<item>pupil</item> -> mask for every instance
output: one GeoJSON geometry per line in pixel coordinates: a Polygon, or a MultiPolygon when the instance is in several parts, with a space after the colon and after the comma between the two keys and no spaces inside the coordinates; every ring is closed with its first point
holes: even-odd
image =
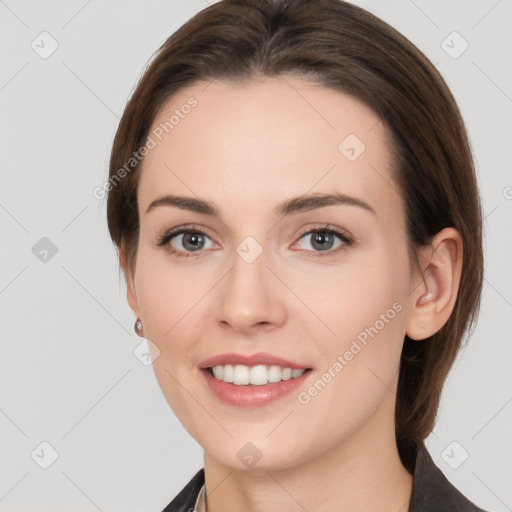
{"type": "Polygon", "coordinates": [[[327,248],[326,247],[326,241],[329,246],[329,249],[332,244],[332,234],[328,233],[320,233],[313,237],[313,247],[318,246],[315,248],[323,249],[327,248]]]}
{"type": "Polygon", "coordinates": [[[201,243],[201,239],[203,235],[195,233],[185,233],[183,237],[183,245],[187,250],[192,249],[197,249],[199,244],[201,243]],[[187,244],[191,244],[191,247],[187,247],[187,244]]]}

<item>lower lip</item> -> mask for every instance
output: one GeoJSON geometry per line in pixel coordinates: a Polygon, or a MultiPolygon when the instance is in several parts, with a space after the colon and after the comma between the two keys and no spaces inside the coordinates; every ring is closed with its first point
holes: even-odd
{"type": "Polygon", "coordinates": [[[219,380],[215,378],[210,374],[209,370],[201,369],[203,375],[209,388],[219,399],[228,404],[240,407],[262,407],[290,393],[300,387],[313,371],[309,370],[305,371],[301,376],[287,380],[283,380],[276,383],[271,383],[264,385],[237,385],[219,380]]]}

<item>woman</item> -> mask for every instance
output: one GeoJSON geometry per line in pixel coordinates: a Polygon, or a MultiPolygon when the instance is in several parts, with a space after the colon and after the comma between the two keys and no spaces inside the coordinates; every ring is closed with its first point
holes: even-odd
{"type": "Polygon", "coordinates": [[[254,511],[480,510],[449,483],[431,459],[423,442],[433,429],[442,386],[464,337],[475,321],[479,305],[483,271],[481,210],[468,138],[456,103],[438,72],[420,51],[388,25],[360,8],[338,0],[224,0],[199,12],[165,42],[138,84],[121,119],[111,155],[107,211],[110,234],[118,250],[137,333],[149,340],[157,379],[172,410],[204,450],[204,465],[165,510],[254,511]]]}

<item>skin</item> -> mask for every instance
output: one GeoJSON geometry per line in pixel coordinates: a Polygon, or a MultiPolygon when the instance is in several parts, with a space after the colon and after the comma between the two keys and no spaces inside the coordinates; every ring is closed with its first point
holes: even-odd
{"type": "Polygon", "coordinates": [[[140,233],[136,264],[129,269],[121,247],[121,263],[127,275],[127,298],[134,313],[144,323],[143,335],[161,352],[153,364],[162,391],[179,420],[203,448],[208,511],[328,511],[407,511],[413,479],[400,462],[394,436],[394,414],[400,355],[405,334],[420,341],[441,329],[453,310],[460,278],[462,245],[459,233],[450,227],[437,234],[430,246],[417,249],[422,273],[413,272],[408,256],[404,209],[391,173],[392,165],[386,128],[373,111],[352,97],[297,78],[261,78],[238,86],[219,81],[188,86],[170,99],[154,121],[153,130],[193,95],[199,103],[145,158],[138,190],[140,233]],[[301,388],[262,408],[240,408],[222,403],[208,389],[197,367],[204,359],[227,352],[246,353],[267,352],[314,368],[301,388]],[[298,402],[297,393],[308,389],[350,346],[359,333],[376,322],[396,302],[402,308],[354,358],[306,405],[298,402]],[[338,192],[366,201],[375,213],[354,205],[333,205],[284,217],[274,215],[275,206],[296,195],[338,192]],[[169,250],[185,250],[181,235],[162,247],[156,245],[157,238],[172,228],[192,223],[208,231],[200,256],[178,257],[169,250]],[[217,205],[218,217],[166,206],[156,207],[145,213],[150,203],[166,193],[205,199],[217,205]],[[314,247],[315,236],[305,234],[323,223],[347,231],[356,243],[346,246],[336,235],[325,251],[314,247]],[[356,160],[350,162],[338,148],[348,134],[356,134],[367,148],[356,160]],[[235,250],[248,235],[254,238],[264,251],[253,263],[247,263],[235,250]],[[260,460],[249,469],[236,454],[249,441],[263,454],[260,460]]]}

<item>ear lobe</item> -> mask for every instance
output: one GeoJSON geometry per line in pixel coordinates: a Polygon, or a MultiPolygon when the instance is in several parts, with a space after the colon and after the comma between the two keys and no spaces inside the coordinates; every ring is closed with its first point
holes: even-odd
{"type": "Polygon", "coordinates": [[[426,339],[440,330],[448,320],[453,310],[457,296],[462,268],[462,240],[459,233],[453,228],[445,228],[434,237],[430,246],[426,246],[420,250],[420,261],[423,260],[422,266],[423,270],[421,277],[422,283],[416,287],[411,295],[411,305],[406,329],[406,333],[409,338],[417,340],[426,339]]]}

